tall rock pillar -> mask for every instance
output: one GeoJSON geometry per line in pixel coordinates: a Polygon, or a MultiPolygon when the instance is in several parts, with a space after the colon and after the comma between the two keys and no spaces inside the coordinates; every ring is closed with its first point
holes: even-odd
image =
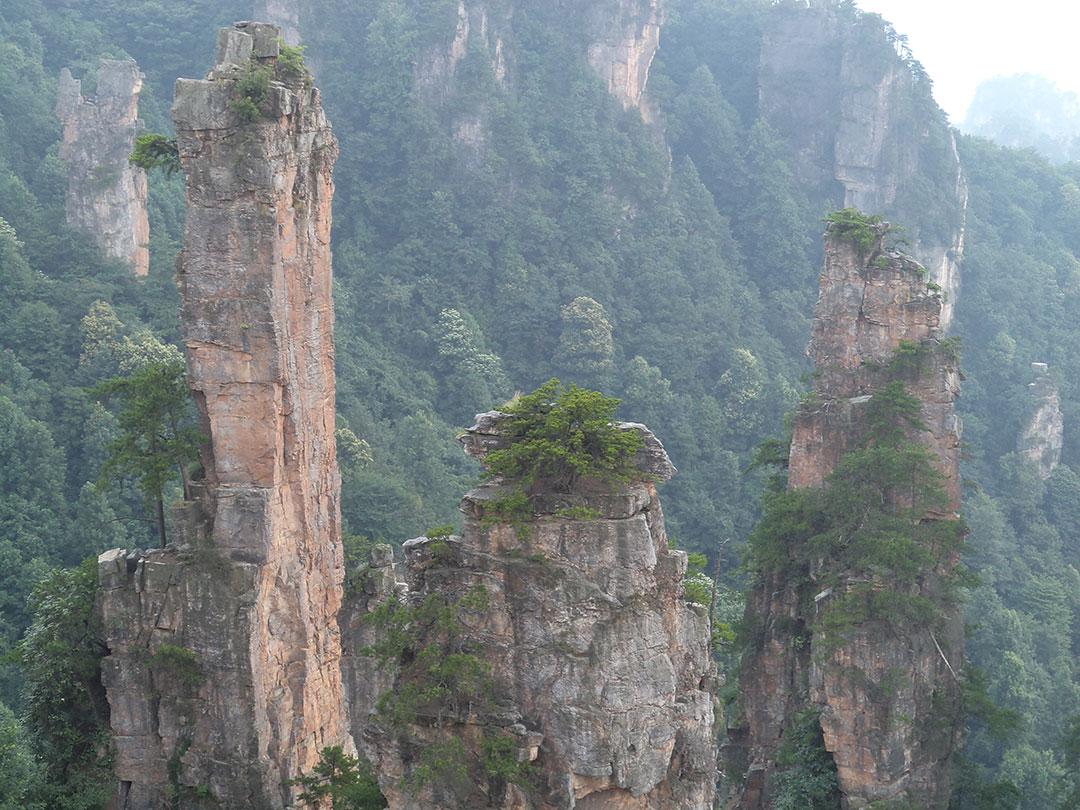
{"type": "Polygon", "coordinates": [[[183,807],[280,808],[292,805],[288,780],[313,768],[322,747],[349,743],[340,684],[340,643],[336,615],[341,602],[343,567],[339,523],[340,482],[334,444],[334,366],[330,244],[332,177],[337,148],[316,90],[304,74],[278,61],[279,29],[267,24],[239,23],[219,35],[217,63],[205,80],[178,80],[173,115],[187,188],[188,215],[179,276],[189,381],[206,441],[202,457],[204,478],[192,486],[194,497],[175,508],[173,542],[165,549],[128,555],[112,551],[100,557],[101,606],[110,654],[104,665],[119,783],[117,807],[160,808],[179,795],[183,807]]]}
{"type": "Polygon", "coordinates": [[[65,67],[60,73],[56,113],[63,127],[60,157],[67,163],[68,187],[65,201],[66,217],[69,225],[91,234],[107,256],[128,263],[137,276],[146,276],[149,268],[149,227],[147,209],[147,180],[145,171],[129,164],[128,157],[133,147],[137,129],[138,103],[143,77],[134,61],[101,59],[98,67],[95,96],[88,98],[82,97],[81,84],[65,67]]]}
{"type": "MultiPolygon", "coordinates": [[[[631,481],[614,485],[580,482],[567,492],[546,487],[531,494],[528,505],[509,518],[505,510],[512,483],[492,480],[465,495],[463,535],[418,538],[404,543],[408,584],[395,587],[387,549],[377,552],[343,613],[352,727],[357,744],[372,761],[391,810],[461,810],[469,807],[532,810],[710,810],[716,777],[709,628],[705,608],[684,601],[681,580],[687,565],[686,553],[669,549],[655,481],[666,480],[675,472],[660,442],[643,425],[622,424],[643,437],[631,481]],[[371,651],[389,653],[381,669],[371,651]],[[394,645],[398,637],[407,639],[406,650],[394,645]]],[[[505,430],[505,414],[483,414],[462,439],[468,453],[479,458],[514,441],[505,430]]]]}
{"type": "MultiPolygon", "coordinates": [[[[745,724],[736,731],[734,749],[747,773],[740,807],[749,810],[772,807],[778,791],[778,755],[801,717],[816,716],[825,749],[835,764],[841,806],[857,810],[878,801],[899,801],[926,808],[945,808],[949,802],[951,758],[960,735],[959,682],[963,651],[963,625],[957,604],[945,596],[949,575],[957,561],[955,551],[938,553],[932,542],[920,570],[898,585],[893,564],[866,550],[849,554],[842,536],[833,547],[810,554],[788,547],[791,562],[762,571],[748,598],[747,621],[752,637],[740,672],[745,724]],[[934,615],[904,618],[916,608],[934,615]]],[[[925,447],[941,497],[933,510],[889,524],[898,533],[940,524],[943,537],[961,537],[958,519],[960,426],[954,407],[960,381],[955,350],[942,337],[942,296],[919,263],[883,247],[884,225],[864,248],[830,225],[810,348],[816,367],[812,394],[796,413],[789,459],[788,488],[792,490],[833,486],[829,477],[847,453],[865,446],[875,401],[896,380],[917,403],[918,413],[907,424],[908,438],[925,447]]],[[[885,544],[893,538],[884,533],[858,541],[885,544]]]]}

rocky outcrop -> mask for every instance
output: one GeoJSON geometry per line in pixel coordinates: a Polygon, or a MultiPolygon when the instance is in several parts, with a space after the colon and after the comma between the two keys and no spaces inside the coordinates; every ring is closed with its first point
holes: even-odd
{"type": "MultiPolygon", "coordinates": [[[[390,683],[374,680],[363,653],[377,636],[370,628],[371,613],[392,596],[389,560],[376,560],[343,615],[354,738],[373,763],[392,810],[488,807],[525,810],[631,810],[705,810],[712,807],[715,767],[708,625],[704,610],[683,601],[680,582],[687,565],[685,553],[669,550],[658,495],[649,479],[614,487],[580,486],[569,493],[535,493],[528,515],[509,519],[499,510],[508,487],[493,481],[467,494],[461,506],[465,521],[463,535],[411,540],[404,545],[409,609],[422,611],[432,604],[452,607],[461,626],[457,648],[478,659],[489,700],[451,701],[462,685],[446,687],[437,710],[422,708],[404,723],[378,699],[424,686],[415,666],[403,664],[390,683]],[[433,779],[430,751],[446,752],[459,740],[458,761],[467,778],[454,780],[452,768],[433,779]],[[489,752],[503,751],[502,765],[495,767],[489,752]]],[[[625,424],[623,429],[639,431],[645,440],[636,462],[642,478],[664,480],[675,471],[661,445],[644,426],[625,424]]],[[[508,441],[500,430],[501,414],[483,414],[462,439],[469,454],[479,457],[508,441]]],[[[447,643],[448,622],[425,624],[416,612],[408,630],[414,640],[401,663],[447,643]]]]}
{"type": "Polygon", "coordinates": [[[1031,400],[1031,412],[1026,425],[1018,440],[1018,451],[1038,468],[1040,477],[1045,481],[1049,478],[1060,461],[1063,444],[1063,418],[1058,384],[1049,373],[1048,366],[1044,363],[1034,362],[1031,367],[1035,378],[1028,386],[1031,400]]]}
{"type": "MultiPolygon", "coordinates": [[[[959,737],[959,675],[963,645],[962,622],[955,604],[940,602],[943,581],[957,560],[951,554],[920,574],[911,592],[900,595],[944,605],[941,621],[896,623],[871,616],[856,620],[840,638],[827,635],[816,620],[834,599],[860,587],[875,592],[882,586],[858,571],[839,571],[838,586],[817,585],[829,563],[819,558],[804,570],[764,573],[749,593],[746,620],[754,632],[740,672],[745,722],[734,731],[731,762],[746,775],[740,808],[770,808],[776,793],[777,754],[801,711],[819,712],[824,745],[835,763],[844,808],[864,808],[876,801],[906,801],[925,808],[945,808],[949,802],[951,758],[959,737]]],[[[939,509],[925,514],[922,521],[955,520],[959,509],[960,426],[953,407],[960,383],[955,353],[942,339],[942,301],[940,292],[926,284],[924,268],[905,256],[882,248],[883,225],[869,250],[860,250],[853,241],[834,232],[826,235],[825,260],[810,349],[816,368],[812,395],[797,411],[790,450],[788,484],[791,489],[822,487],[846,451],[854,449],[865,432],[870,406],[885,384],[898,376],[918,403],[920,424],[910,435],[929,450],[946,496],[939,509]]]]}
{"type": "Polygon", "coordinates": [[[317,92],[303,76],[289,75],[277,67],[279,30],[267,24],[239,23],[220,32],[217,63],[205,80],[178,80],[173,110],[182,167],[187,179],[187,220],[179,276],[189,381],[206,442],[202,455],[203,478],[175,511],[173,540],[167,548],[140,553],[108,552],[100,558],[100,603],[109,654],[102,665],[110,706],[118,790],[113,806],[136,809],[172,807],[284,808],[293,800],[285,781],[313,768],[324,745],[349,745],[340,680],[340,642],[337,625],[343,569],[339,530],[339,478],[334,445],[334,366],[330,250],[332,178],[337,149],[317,92]],[[253,117],[236,101],[236,79],[250,71],[264,71],[271,79],[253,117]]]}
{"type": "Polygon", "coordinates": [[[650,70],[659,46],[661,26],[664,20],[663,0],[612,0],[597,4],[593,14],[595,36],[588,49],[587,57],[590,65],[605,82],[610,93],[627,109],[638,108],[647,123],[654,118],[645,95],[650,70]]]}
{"type": "Polygon", "coordinates": [[[759,70],[760,114],[787,140],[793,151],[796,171],[803,185],[835,207],[839,203],[904,224],[912,241],[912,254],[930,271],[932,280],[944,290],[941,327],[948,330],[960,285],[959,264],[963,254],[968,193],[953,134],[931,94],[931,84],[906,48],[903,39],[877,16],[864,14],[832,0],[822,0],[806,7],[780,6],[772,9],[763,39],[759,70]]]}
{"type": "Polygon", "coordinates": [[[137,276],[146,276],[149,268],[149,227],[147,209],[147,180],[145,171],[128,163],[137,131],[138,103],[143,77],[134,61],[101,59],[98,66],[95,95],[83,98],[80,82],[65,67],[60,74],[56,111],[63,128],[60,156],[67,166],[68,180],[65,207],[68,224],[91,235],[107,256],[128,263],[137,276]]]}

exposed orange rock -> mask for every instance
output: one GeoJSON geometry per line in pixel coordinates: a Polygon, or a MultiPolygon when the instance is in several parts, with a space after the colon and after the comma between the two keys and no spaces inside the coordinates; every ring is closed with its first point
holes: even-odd
{"type": "Polygon", "coordinates": [[[165,549],[130,555],[112,551],[100,557],[101,605],[110,652],[105,668],[119,785],[114,805],[135,810],[167,807],[168,796],[181,796],[183,807],[280,808],[291,806],[294,792],[285,782],[313,768],[324,745],[350,745],[340,680],[340,642],[336,619],[341,600],[343,571],[339,505],[340,483],[334,444],[334,367],[330,245],[332,170],[338,148],[322,110],[319,92],[301,77],[275,75],[256,121],[246,120],[230,107],[236,78],[251,67],[275,70],[280,32],[274,25],[240,22],[219,35],[217,64],[205,80],[178,80],[173,115],[187,188],[188,216],[179,276],[189,381],[207,442],[202,455],[205,478],[194,487],[196,498],[175,508],[173,542],[165,549]]]}
{"type": "MultiPolygon", "coordinates": [[[[747,773],[739,806],[748,810],[772,807],[777,752],[796,712],[810,707],[819,711],[825,746],[835,761],[844,808],[861,808],[880,800],[906,800],[925,808],[946,808],[951,792],[951,758],[959,739],[959,676],[963,646],[962,619],[954,607],[939,626],[896,627],[891,622],[870,620],[857,624],[841,643],[829,642],[812,626],[819,606],[832,592],[813,588],[815,571],[804,571],[809,587],[778,574],[765,575],[748,596],[747,618],[758,630],[742,665],[741,683],[745,723],[733,734],[731,765],[747,773]]],[[[940,513],[926,515],[926,520],[956,519],[960,501],[959,477],[960,425],[954,409],[960,380],[955,353],[942,340],[942,296],[926,282],[926,270],[904,255],[883,248],[884,225],[870,248],[861,252],[849,238],[826,234],[825,263],[809,352],[816,362],[812,396],[796,413],[789,462],[789,488],[821,487],[844,453],[858,446],[865,407],[886,380],[887,368],[902,343],[919,350],[920,359],[905,376],[905,389],[919,401],[925,430],[912,431],[912,437],[931,450],[948,499],[940,513]]],[[[939,570],[927,571],[915,595],[936,598],[942,577],[957,561],[948,558],[939,570]]]]}

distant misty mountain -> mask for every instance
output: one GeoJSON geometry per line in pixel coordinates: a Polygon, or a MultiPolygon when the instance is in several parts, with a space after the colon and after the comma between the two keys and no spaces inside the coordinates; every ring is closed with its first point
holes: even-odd
{"type": "Polygon", "coordinates": [[[1005,146],[1035,149],[1049,159],[1057,163],[1080,160],[1080,98],[1075,93],[1063,90],[1047,78],[1029,73],[992,78],[980,84],[962,128],[965,132],[985,137],[1005,146]]]}

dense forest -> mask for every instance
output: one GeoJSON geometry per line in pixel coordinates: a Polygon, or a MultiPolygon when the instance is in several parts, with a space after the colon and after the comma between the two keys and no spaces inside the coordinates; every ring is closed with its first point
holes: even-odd
{"type": "MultiPolygon", "coordinates": [[[[431,527],[456,522],[458,499],[480,474],[454,439],[472,417],[554,377],[618,396],[621,417],[647,423],[663,441],[681,474],[662,489],[670,531],[681,547],[705,554],[722,575],[717,618],[734,629],[717,646],[734,715],[737,623],[748,573],[741,565],[768,476],[751,462],[757,445],[785,434],[785,418],[807,387],[806,342],[817,289],[824,215],[846,203],[837,187],[807,181],[789,140],[759,110],[758,54],[769,27],[800,4],[762,0],[672,0],[649,81],[647,116],[613,99],[585,59],[592,17],[571,4],[482,2],[488,29],[506,38],[507,66],[494,62],[491,37],[474,35],[452,70],[443,58],[459,26],[458,0],[320,0],[303,39],[340,143],[334,229],[338,421],[346,543],[352,559],[373,542],[399,543],[431,527]]],[[[127,429],[123,401],[102,384],[179,357],[175,266],[184,214],[182,178],[157,171],[150,178],[151,267],[142,281],[64,222],[65,175],[54,108],[59,70],[69,67],[89,94],[99,57],[134,57],[146,76],[139,112],[147,130],[168,132],[173,79],[204,73],[216,26],[252,16],[247,2],[140,0],[16,0],[0,9],[0,288],[9,308],[0,331],[0,808],[101,808],[106,791],[92,604],[95,568],[81,562],[110,547],[148,547],[158,542],[154,505],[136,475],[110,464],[127,429]]],[[[979,674],[955,807],[1065,809],[1080,791],[1080,440],[1072,429],[1080,415],[1080,273],[1080,163],[1054,164],[1036,155],[962,135],[957,146],[970,192],[961,288],[952,331],[963,341],[966,563],[979,578],[967,595],[969,659],[979,674]],[[1046,362],[1059,387],[1065,426],[1062,460],[1045,481],[1016,448],[1030,412],[1031,362],[1046,362]]],[[[921,129],[944,138],[948,123],[930,98],[930,83],[882,20],[840,3],[849,37],[875,59],[895,60],[914,73],[921,129]]],[[[914,238],[944,226],[934,190],[951,181],[935,160],[923,160],[905,210],[920,212],[899,223],[914,238]]],[[[180,477],[167,481],[166,501],[179,496],[180,477]]]]}

